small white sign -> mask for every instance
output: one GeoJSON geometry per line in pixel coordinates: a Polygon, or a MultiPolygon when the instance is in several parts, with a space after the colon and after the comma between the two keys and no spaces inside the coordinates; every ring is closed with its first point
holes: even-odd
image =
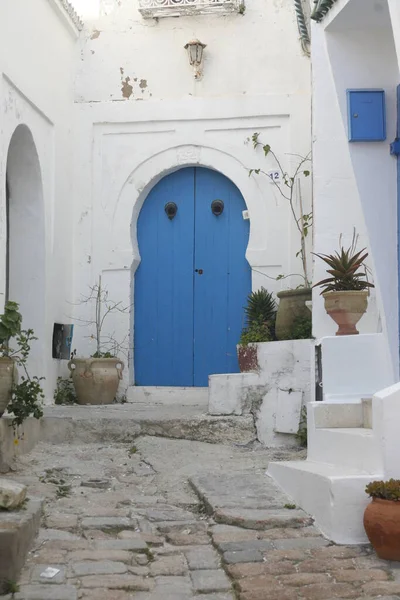
{"type": "Polygon", "coordinates": [[[271,181],[271,183],[280,184],[281,182],[281,178],[279,170],[270,170],[272,171],[268,171],[268,175],[271,181]]]}
{"type": "Polygon", "coordinates": [[[60,569],[53,568],[51,567],[47,567],[40,575],[40,577],[50,579],[54,578],[60,571],[60,569]]]}
{"type": "Polygon", "coordinates": [[[249,218],[249,212],[248,210],[244,210],[243,212],[242,210],[242,215],[244,220],[248,220],[249,218]]]}

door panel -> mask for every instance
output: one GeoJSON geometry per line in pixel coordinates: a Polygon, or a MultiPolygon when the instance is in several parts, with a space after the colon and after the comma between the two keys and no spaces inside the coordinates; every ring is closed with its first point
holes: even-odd
{"type": "Polygon", "coordinates": [[[134,337],[135,381],[136,385],[181,386],[193,386],[193,317],[194,203],[193,199],[194,181],[194,169],[182,169],[162,179],[151,191],[144,204],[139,216],[137,228],[138,241],[141,260],[135,278],[135,293],[134,297],[135,317],[134,321],[135,333],[134,337]],[[176,216],[170,221],[165,212],[166,202],[175,202],[178,208],[176,216]]]}
{"type": "Polygon", "coordinates": [[[202,168],[196,168],[195,179],[195,268],[203,270],[202,275],[195,271],[194,300],[194,386],[207,386],[209,374],[238,372],[236,348],[243,324],[244,308],[247,296],[251,290],[251,272],[245,256],[249,235],[249,220],[243,221],[242,212],[246,207],[238,188],[229,180],[218,172],[202,168]],[[222,214],[216,216],[211,210],[212,201],[223,200],[224,206],[222,214]]]}
{"type": "Polygon", "coordinates": [[[204,168],[184,168],[164,178],[153,188],[145,202],[138,220],[138,241],[141,260],[135,278],[134,303],[135,319],[134,352],[136,385],[161,386],[207,386],[209,374],[238,372],[236,346],[243,324],[243,308],[251,288],[251,271],[245,257],[249,234],[249,222],[242,219],[245,203],[239,191],[233,183],[221,174],[204,168]],[[167,202],[175,202],[178,208],[176,216],[170,221],[164,210],[167,202]],[[218,217],[211,211],[211,202],[217,199],[223,200],[224,210],[218,217]]]}

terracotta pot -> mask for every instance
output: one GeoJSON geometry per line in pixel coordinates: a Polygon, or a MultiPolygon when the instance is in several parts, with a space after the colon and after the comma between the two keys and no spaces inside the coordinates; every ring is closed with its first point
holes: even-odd
{"type": "Polygon", "coordinates": [[[15,360],[8,358],[0,358],[0,417],[2,416],[6,409],[11,399],[12,388],[14,381],[17,382],[18,376],[15,360]]]}
{"type": "Polygon", "coordinates": [[[326,311],[329,315],[339,326],[336,335],[350,335],[359,334],[356,325],[366,311],[368,304],[368,291],[333,291],[322,294],[325,300],[325,307],[326,311]]]}
{"type": "Polygon", "coordinates": [[[372,502],[367,506],[364,515],[364,527],[369,540],[374,548],[379,558],[386,560],[400,561],[400,502],[373,498],[372,502]]]}
{"type": "Polygon", "coordinates": [[[117,358],[74,358],[68,363],[68,367],[71,371],[78,404],[84,405],[88,404],[93,405],[101,405],[112,404],[115,398],[122,375],[124,363],[117,358]]]}
{"type": "Polygon", "coordinates": [[[277,295],[280,301],[278,306],[275,329],[275,333],[278,340],[289,339],[291,330],[295,320],[300,317],[309,318],[309,309],[305,303],[312,300],[312,290],[309,288],[301,288],[293,290],[281,291],[277,295]]]}
{"type": "Polygon", "coordinates": [[[239,368],[242,373],[247,372],[253,372],[258,370],[257,346],[256,344],[240,345],[240,343],[237,347],[237,352],[238,358],[239,368]]]}

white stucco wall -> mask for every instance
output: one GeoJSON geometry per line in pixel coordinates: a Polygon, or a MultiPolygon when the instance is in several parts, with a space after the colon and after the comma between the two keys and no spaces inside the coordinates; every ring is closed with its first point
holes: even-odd
{"type": "MultiPolygon", "coordinates": [[[[323,23],[312,26],[313,88],[313,114],[314,198],[315,251],[329,253],[337,249],[340,233],[344,234],[344,243],[350,242],[354,226],[360,236],[359,247],[367,246],[370,253],[370,265],[376,287],[370,298],[368,311],[359,324],[361,333],[383,333],[390,349],[394,381],[398,373],[398,336],[397,195],[396,160],[389,154],[389,143],[396,137],[396,90],[400,77],[387,0],[371,1],[348,0],[337,2],[323,23]],[[347,136],[347,116],[346,93],[347,88],[383,88],[386,94],[387,122],[387,140],[383,142],[349,144],[347,136]]],[[[325,313],[322,299],[316,289],[313,299],[314,335],[318,338],[334,334],[335,325],[325,313]]],[[[324,267],[322,261],[315,261],[314,281],[324,278],[324,267]]]]}
{"type": "MultiPolygon", "coordinates": [[[[109,14],[91,23],[82,39],[76,90],[75,121],[76,148],[75,159],[75,215],[74,260],[76,267],[74,286],[75,297],[85,293],[101,273],[113,299],[133,308],[132,278],[140,260],[136,237],[136,220],[148,192],[162,176],[182,166],[200,165],[221,171],[235,183],[243,194],[250,213],[251,229],[247,258],[253,269],[253,286],[276,291],[300,280],[276,282],[274,278],[281,273],[297,273],[299,269],[295,256],[300,244],[294,235],[287,205],[279,199],[271,184],[260,178],[248,176],[248,168],[269,165],[244,141],[256,131],[289,164],[287,153],[307,154],[310,149],[310,63],[301,50],[292,2],[288,0],[272,3],[256,0],[249,2],[244,15],[182,17],[145,21],[139,14],[137,1],[108,2],[109,14]],[[195,36],[206,44],[203,80],[196,82],[183,46],[195,36]]],[[[110,321],[110,329],[123,338],[134,324],[128,314],[110,321]]],[[[77,328],[74,345],[80,354],[89,351],[84,329],[77,328]]],[[[306,210],[310,201],[310,189],[305,185],[302,189],[306,210]]],[[[85,319],[85,307],[81,306],[79,315],[85,319]]],[[[135,380],[131,369],[130,382],[135,380]]]]}
{"type": "MultiPolygon", "coordinates": [[[[15,0],[0,5],[0,207],[0,299],[4,303],[6,256],[6,210],[5,183],[7,155],[11,138],[18,125],[26,125],[31,132],[39,161],[42,183],[45,259],[37,266],[43,276],[40,294],[29,297],[29,286],[24,286],[23,277],[11,286],[11,299],[20,301],[23,306],[23,327],[30,328],[37,312],[45,316],[35,332],[40,338],[40,343],[33,350],[33,374],[46,376],[45,387],[48,401],[52,398],[56,376],[63,370],[63,365],[51,357],[53,322],[69,323],[72,279],[72,140],[71,136],[75,55],[74,50],[78,32],[59,4],[57,0],[37,0],[30,2],[15,0]]],[[[36,242],[41,243],[43,232],[38,229],[39,241],[35,235],[35,226],[41,219],[36,213],[30,222],[33,228],[20,237],[21,257],[36,253],[36,242]]],[[[39,203],[31,206],[26,198],[26,212],[36,211],[39,203]]],[[[29,181],[24,181],[20,189],[29,190],[29,181]]],[[[20,154],[13,169],[17,177],[20,154]]],[[[27,171],[21,163],[21,176],[27,171]]],[[[32,276],[32,264],[26,276],[32,276]]]]}

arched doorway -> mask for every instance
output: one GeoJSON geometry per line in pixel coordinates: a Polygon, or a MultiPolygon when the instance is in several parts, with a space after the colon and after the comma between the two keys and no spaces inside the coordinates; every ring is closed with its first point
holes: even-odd
{"type": "Polygon", "coordinates": [[[32,375],[43,375],[44,357],[43,347],[45,336],[45,231],[42,180],[38,154],[30,129],[24,125],[19,125],[14,132],[10,142],[7,159],[6,184],[7,214],[6,298],[18,302],[23,319],[23,329],[32,329],[39,339],[32,346],[29,364],[32,375]]]}
{"type": "Polygon", "coordinates": [[[207,386],[209,374],[238,372],[236,347],[244,322],[244,306],[251,287],[251,269],[245,257],[249,236],[249,221],[243,219],[243,211],[247,208],[239,189],[225,176],[211,169],[189,167],[180,169],[162,179],[150,192],[140,212],[137,227],[137,235],[141,262],[136,272],[134,294],[134,356],[136,385],[157,386],[207,386]]]}

